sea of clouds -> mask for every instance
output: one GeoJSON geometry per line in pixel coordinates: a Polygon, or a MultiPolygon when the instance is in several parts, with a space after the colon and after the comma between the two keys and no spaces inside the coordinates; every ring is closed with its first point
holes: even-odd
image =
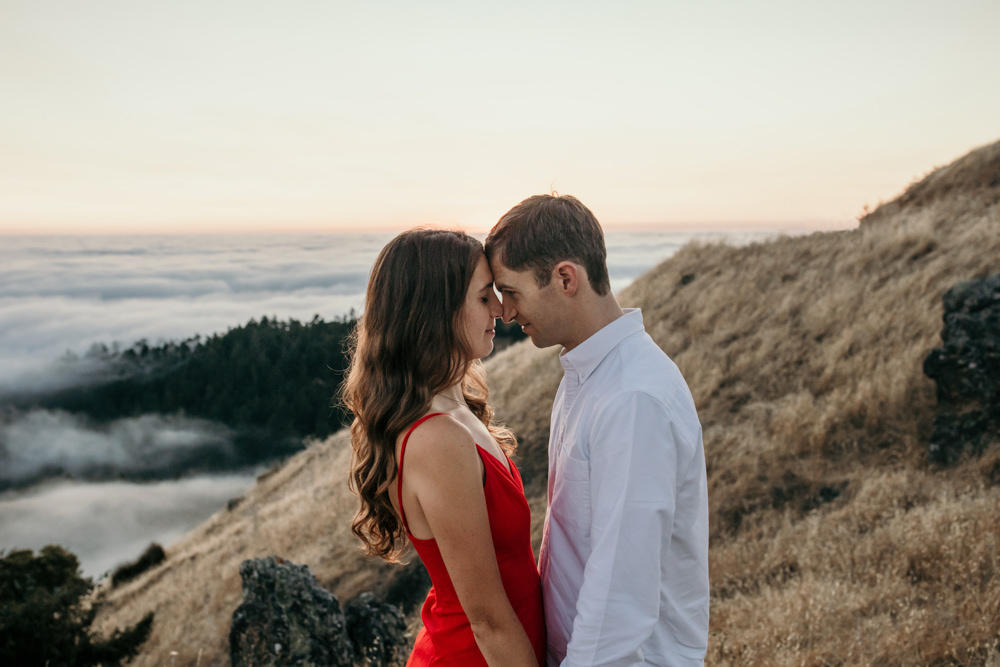
{"type": "Polygon", "coordinates": [[[84,575],[98,578],[125,562],[136,559],[152,541],[168,549],[169,545],[226,505],[229,500],[239,497],[253,484],[256,476],[245,474],[194,476],[176,481],[162,481],[140,484],[126,481],[87,483],[66,479],[46,481],[23,492],[5,495],[0,501],[0,549],[28,548],[38,549],[47,544],[58,544],[78,555],[84,575]]]}
{"type": "MultiPolygon", "coordinates": [[[[309,321],[316,315],[329,320],[362,311],[364,290],[372,263],[392,234],[269,235],[0,237],[0,488],[13,488],[0,494],[0,552],[59,543],[79,555],[85,574],[96,576],[139,555],[152,540],[165,546],[250,487],[258,470],[236,470],[226,476],[202,476],[156,483],[133,480],[200,447],[225,452],[233,434],[223,425],[176,415],[150,415],[98,425],[76,415],[42,410],[20,411],[2,408],[11,397],[89,382],[101,376],[101,363],[86,354],[93,345],[128,347],[142,339],[154,344],[216,334],[264,316],[309,321]],[[80,481],[104,469],[125,478],[115,483],[80,481]],[[56,472],[59,478],[33,483],[56,472]]],[[[616,292],[694,238],[742,243],[766,238],[774,233],[692,233],[648,231],[607,233],[609,274],[616,292]]]]}
{"type": "Polygon", "coordinates": [[[221,332],[263,316],[309,320],[317,313],[328,320],[360,308],[368,270],[388,235],[360,234],[313,236],[195,236],[5,237],[0,259],[0,396],[75,382],[70,370],[88,371],[80,365],[58,362],[68,352],[81,357],[94,343],[129,345],[145,338],[150,344],[221,332]]]}
{"type": "Polygon", "coordinates": [[[13,412],[0,419],[0,489],[20,487],[50,477],[67,477],[77,479],[123,478],[130,479],[162,478],[164,472],[190,469],[192,462],[205,459],[207,455],[222,461],[239,460],[232,448],[233,432],[223,424],[176,415],[150,414],[103,423],[92,423],[83,416],[59,411],[34,409],[22,412],[13,412]]]}

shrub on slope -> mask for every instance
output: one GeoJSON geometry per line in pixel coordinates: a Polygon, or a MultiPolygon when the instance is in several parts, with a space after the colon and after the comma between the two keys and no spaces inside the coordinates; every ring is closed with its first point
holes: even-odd
{"type": "Polygon", "coordinates": [[[60,547],[50,545],[41,549],[37,556],[30,550],[16,550],[8,554],[0,553],[0,663],[7,665],[54,665],[78,667],[101,665],[116,665],[136,655],[149,633],[154,614],[149,614],[132,627],[113,631],[108,639],[96,639],[90,628],[101,602],[86,597],[93,587],[92,581],[80,575],[76,556],[60,547]]]}

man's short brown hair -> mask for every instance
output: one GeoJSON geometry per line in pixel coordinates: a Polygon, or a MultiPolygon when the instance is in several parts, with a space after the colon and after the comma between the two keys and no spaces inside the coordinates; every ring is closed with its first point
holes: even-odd
{"type": "Polygon", "coordinates": [[[491,261],[495,258],[514,271],[531,270],[539,287],[544,287],[550,282],[553,269],[560,261],[572,261],[585,267],[591,287],[598,295],[605,295],[611,290],[606,261],[606,248],[602,229],[593,213],[576,198],[568,195],[547,194],[529,197],[504,214],[490,232],[484,244],[487,256],[491,261]]]}

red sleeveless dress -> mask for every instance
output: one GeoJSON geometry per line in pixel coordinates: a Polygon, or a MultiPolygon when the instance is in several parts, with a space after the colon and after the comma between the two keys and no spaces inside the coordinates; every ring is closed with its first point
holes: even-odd
{"type": "MultiPolygon", "coordinates": [[[[485,466],[484,488],[491,533],[503,586],[510,602],[528,636],[540,665],[545,665],[545,630],[540,581],[530,542],[530,510],[525,497],[519,471],[509,459],[510,471],[491,454],[477,444],[477,450],[485,466]]],[[[403,460],[408,439],[413,430],[425,420],[444,413],[435,413],[419,419],[404,436],[399,457],[398,497],[404,529],[431,577],[432,585],[422,609],[423,626],[416,639],[407,666],[440,665],[466,666],[487,664],[476,643],[468,620],[461,606],[435,540],[415,538],[410,532],[402,507],[403,460]]]]}

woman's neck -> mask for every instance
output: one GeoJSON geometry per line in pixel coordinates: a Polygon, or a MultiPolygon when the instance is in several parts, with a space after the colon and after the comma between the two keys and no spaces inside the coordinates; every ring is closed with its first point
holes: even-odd
{"type": "Polygon", "coordinates": [[[449,411],[461,407],[467,407],[461,383],[457,383],[439,392],[433,397],[431,405],[431,410],[449,411]]]}

